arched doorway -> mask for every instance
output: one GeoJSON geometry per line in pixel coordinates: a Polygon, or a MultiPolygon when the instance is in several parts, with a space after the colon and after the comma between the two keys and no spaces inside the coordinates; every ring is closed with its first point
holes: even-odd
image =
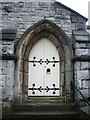
{"type": "MultiPolygon", "coordinates": [[[[57,92],[59,88],[59,91],[56,95],[62,98],[63,97],[68,99],[72,99],[71,94],[72,96],[71,86],[71,82],[73,79],[73,70],[72,63],[73,51],[69,40],[67,36],[63,30],[55,24],[50,21],[46,20],[42,20],[35,24],[26,31],[24,35],[23,35],[16,48],[16,52],[18,59],[17,63],[16,64],[16,71],[15,73],[17,77],[15,79],[15,87],[14,91],[15,93],[14,95],[16,100],[17,98],[21,101],[28,101],[28,96],[32,93],[35,95],[34,92],[36,92],[36,90],[32,88],[40,89],[39,90],[41,91],[39,95],[41,96],[42,91],[51,91],[52,94],[42,94],[42,96],[45,95],[50,96],[48,95],[52,95],[54,96],[56,92],[55,88],[57,88],[57,92]],[[30,62],[31,60],[31,65],[36,65],[35,61],[39,61],[38,64],[40,67],[44,65],[50,61],[52,63],[47,65],[46,69],[43,70],[45,77],[45,71],[48,77],[51,71],[52,73],[51,68],[53,65],[53,63],[57,61],[56,66],[58,65],[59,66],[58,70],[56,74],[59,73],[57,79],[59,79],[59,81],[57,82],[59,86],[57,86],[53,83],[49,83],[51,84],[50,88],[47,84],[41,83],[45,85],[38,85],[36,88],[36,83],[33,83],[29,84],[30,80],[29,74],[32,75],[29,72],[31,67],[29,67],[30,62]],[[38,60],[37,57],[38,56],[33,55],[31,58],[30,56],[35,46],[36,46],[38,46],[38,44],[41,44],[45,42],[44,38],[46,39],[48,45],[51,45],[47,47],[50,48],[50,46],[53,46],[55,53],[56,56],[52,55],[51,54],[51,58],[48,58],[47,56],[43,58],[43,56],[39,56],[38,60]],[[30,87],[31,91],[31,93],[29,94],[28,90],[30,87]],[[51,89],[53,90],[49,90],[49,88],[51,89]],[[56,58],[57,55],[57,60],[56,58]],[[50,65],[52,66],[47,66],[50,65]],[[29,86],[30,85],[32,86],[29,86]]],[[[42,49],[45,47],[45,43],[44,46],[43,45],[39,45],[40,46],[38,47],[43,46],[41,49],[42,49]]],[[[41,51],[42,50],[37,50],[37,47],[36,47],[36,51],[38,52],[41,51]]],[[[46,49],[46,50],[50,51],[50,50],[46,49]]],[[[41,54],[45,54],[45,53],[41,53],[41,54]]],[[[35,67],[31,66],[34,68],[37,68],[35,67]]],[[[33,72],[34,74],[35,72],[35,71],[33,72]]],[[[53,53],[52,51],[50,52],[53,53]]],[[[48,52],[46,53],[47,54],[48,54],[48,52]]],[[[53,69],[55,68],[54,66],[53,69]]],[[[53,75],[54,77],[54,72],[53,75]]],[[[54,80],[49,80],[52,81],[54,80]]],[[[33,71],[33,69],[31,70],[33,71]]],[[[40,71],[42,71],[41,69],[40,71]]]]}
{"type": "Polygon", "coordinates": [[[49,39],[44,37],[45,38],[40,39],[33,47],[30,53],[29,58],[29,65],[28,82],[28,96],[59,96],[59,91],[60,93],[59,89],[60,71],[59,72],[60,68],[59,62],[60,64],[59,56],[58,52],[55,46],[49,39]]]}

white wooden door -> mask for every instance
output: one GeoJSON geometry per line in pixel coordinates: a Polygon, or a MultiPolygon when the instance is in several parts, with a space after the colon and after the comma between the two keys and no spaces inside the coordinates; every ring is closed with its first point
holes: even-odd
{"type": "Polygon", "coordinates": [[[59,96],[59,83],[60,79],[59,75],[60,71],[59,71],[60,66],[59,61],[59,55],[57,50],[55,46],[50,40],[46,38],[43,38],[37,42],[33,47],[30,53],[29,60],[29,66],[28,83],[28,96],[59,96]]]}

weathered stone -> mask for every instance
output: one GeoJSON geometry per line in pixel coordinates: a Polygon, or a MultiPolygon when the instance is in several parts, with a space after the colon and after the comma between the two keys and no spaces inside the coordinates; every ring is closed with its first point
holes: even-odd
{"type": "MultiPolygon", "coordinates": [[[[41,17],[41,16],[45,17],[49,16],[47,17],[52,17],[53,15],[53,19],[55,16],[55,20],[57,15],[58,15],[58,18],[56,19],[61,19],[63,22],[63,18],[68,20],[69,19],[71,18],[71,11],[64,9],[61,5],[61,4],[51,2],[45,3],[47,2],[34,2],[26,3],[28,2],[19,3],[19,5],[17,1],[17,3],[12,2],[14,3],[9,3],[10,7],[11,6],[10,8],[12,12],[8,13],[10,14],[5,14],[4,15],[5,11],[3,11],[3,27],[7,26],[7,27],[11,28],[9,27],[15,26],[13,27],[18,26],[15,24],[20,24],[20,20],[19,19],[24,18],[23,19],[21,23],[22,25],[22,23],[26,17],[28,16],[27,20],[26,18],[24,25],[25,23],[26,25],[24,26],[28,26],[27,25],[27,23],[28,19],[30,23],[29,28],[32,24],[30,18],[32,18],[32,16],[34,16],[41,17]],[[17,17],[19,18],[18,20],[17,17]],[[5,20],[6,18],[6,22],[5,20]]],[[[76,22],[79,18],[80,20],[79,19],[80,23],[82,21],[83,24],[84,20],[84,19],[74,15],[73,17],[72,15],[73,20],[77,19],[76,22]]],[[[8,2],[7,4],[2,3],[4,4],[2,4],[4,9],[5,6],[8,6],[8,2]]],[[[35,20],[35,24],[37,21],[37,17],[35,20]]],[[[25,28],[25,32],[26,31],[26,27],[25,28]]],[[[19,33],[21,31],[20,29],[19,33]]],[[[19,30],[19,27],[18,28],[19,30]]]]}
{"type": "MultiPolygon", "coordinates": [[[[89,36],[87,35],[83,35],[85,34],[81,35],[77,35],[75,36],[76,40],[81,41],[88,41],[89,40],[89,36]]],[[[83,32],[83,31],[82,30],[82,32],[83,32]]]]}
{"type": "Polygon", "coordinates": [[[0,63],[1,66],[0,67],[2,66],[3,67],[14,67],[14,61],[9,60],[11,61],[7,60],[1,60],[0,63]]]}
{"type": "Polygon", "coordinates": [[[0,75],[0,84],[1,82],[0,87],[5,87],[6,85],[6,75],[0,75]]]}
{"type": "Polygon", "coordinates": [[[80,70],[81,69],[80,62],[75,62],[74,66],[74,70],[80,70]]]}
{"type": "Polygon", "coordinates": [[[81,62],[81,70],[90,70],[90,62],[81,62]]]}
{"type": "Polygon", "coordinates": [[[13,44],[8,44],[7,42],[5,46],[5,42],[3,46],[3,43],[2,46],[0,46],[1,51],[0,49],[0,55],[6,54],[4,55],[8,54],[6,55],[15,54],[13,53],[14,51],[13,44]]]}
{"type": "Polygon", "coordinates": [[[76,25],[76,29],[79,30],[85,30],[85,26],[86,26],[84,23],[84,22],[80,23],[77,23],[76,25]]]}
{"type": "Polygon", "coordinates": [[[77,56],[88,55],[88,49],[76,49],[75,54],[77,56]]]}
{"type": "Polygon", "coordinates": [[[90,43],[85,43],[87,42],[83,43],[78,43],[80,42],[76,43],[76,49],[90,49],[90,43]]]}
{"type": "Polygon", "coordinates": [[[2,88],[2,100],[8,102],[8,101],[12,101],[13,99],[13,88],[11,87],[6,87],[6,86],[2,88]]]}
{"type": "Polygon", "coordinates": [[[81,85],[82,89],[90,89],[90,79],[86,79],[81,81],[81,85]]]}
{"type": "Polygon", "coordinates": [[[3,102],[2,105],[2,109],[3,107],[2,112],[3,114],[2,115],[3,119],[9,119],[10,115],[12,111],[12,103],[10,102],[3,102]]]}
{"type": "MultiPolygon", "coordinates": [[[[78,88],[80,87],[81,89],[82,82],[80,82],[84,79],[90,79],[90,63],[88,62],[80,62],[84,60],[78,61],[80,60],[80,58],[76,58],[75,63],[71,63],[71,61],[72,57],[76,57],[86,55],[88,56],[89,54],[88,50],[90,49],[88,33],[86,31],[86,21],[88,20],[74,11],[66,7],[65,7],[57,2],[47,1],[48,2],[39,1],[35,1],[33,2],[12,2],[0,3],[1,6],[2,4],[2,23],[0,23],[0,29],[10,28],[14,28],[18,31],[17,32],[15,40],[13,39],[15,34],[9,34],[10,31],[6,30],[6,33],[3,33],[3,39],[1,36],[0,39],[4,41],[0,41],[0,55],[4,55],[4,57],[3,61],[1,62],[0,60],[0,68],[1,74],[0,79],[1,84],[0,87],[2,87],[2,94],[3,92],[2,100],[7,102],[8,101],[12,101],[13,99],[13,93],[15,93],[15,96],[18,100],[18,93],[22,100],[22,94],[26,94],[23,96],[27,96],[28,76],[28,66],[27,62],[22,62],[24,57],[28,58],[29,53],[34,44],[35,40],[37,41],[37,38],[44,37],[42,36],[52,39],[53,43],[56,44],[56,48],[58,49],[60,56],[60,82],[61,96],[65,95],[65,92],[67,92],[67,96],[71,97],[70,96],[70,82],[71,82],[73,78],[73,74],[74,74],[75,84],[78,88]],[[34,24],[38,22],[38,23],[42,21],[43,19],[49,22],[51,22],[52,26],[49,26],[49,24],[45,24],[42,26],[38,24],[34,24]],[[19,58],[18,62],[13,59],[9,60],[10,55],[12,55],[11,58],[14,57],[15,53],[19,58]],[[22,40],[24,41],[24,45],[22,49],[22,52],[20,52],[20,47],[22,40]],[[28,40],[23,39],[24,38],[28,32],[28,40]],[[16,52],[16,48],[18,44],[19,42],[18,52],[16,52]],[[43,32],[41,32],[45,30],[48,31],[47,35],[43,32]],[[73,36],[72,34],[73,30],[77,30],[73,36]],[[75,43],[74,52],[73,50],[73,44],[71,43],[75,43]],[[41,27],[37,30],[36,29],[38,25],[41,27]],[[29,36],[28,31],[32,32],[29,36]],[[62,36],[58,35],[56,38],[57,34],[61,34],[62,36]],[[79,41],[83,41],[83,43],[77,42],[79,41]],[[39,30],[43,27],[42,31],[39,30]],[[42,34],[41,36],[36,34],[42,34]],[[8,57],[6,61],[5,57],[8,57]],[[14,41],[15,43],[15,49],[14,46],[14,41]],[[70,48],[69,50],[67,49],[67,45],[69,49],[70,48]],[[32,31],[30,31],[32,28],[33,32],[32,31]],[[72,50],[72,52],[68,51],[71,50],[72,50]],[[14,67],[14,63],[15,61],[15,65],[14,67]],[[74,69],[72,69],[73,67],[74,65],[74,69]],[[51,31],[48,30],[51,29],[51,31]],[[70,40],[71,44],[69,42],[70,40]],[[74,55],[70,55],[73,54],[74,53],[74,55]],[[55,26],[57,25],[58,27],[55,26]],[[63,53],[62,51],[63,48],[63,53]],[[15,72],[15,77],[14,75],[15,72]],[[14,91],[13,89],[14,86],[14,91]]],[[[88,57],[85,61],[90,58],[88,57]]],[[[87,83],[85,83],[86,85],[87,87],[87,83]]]]}
{"type": "Polygon", "coordinates": [[[71,16],[71,19],[73,23],[80,22],[84,22],[84,20],[78,16],[74,14],[71,16]]]}
{"type": "Polygon", "coordinates": [[[0,62],[0,67],[4,67],[7,66],[7,60],[2,61],[1,59],[0,62]]]}
{"type": "Polygon", "coordinates": [[[89,79],[89,70],[77,70],[77,81],[81,81],[83,79],[89,79]]]}
{"type": "Polygon", "coordinates": [[[1,69],[2,71],[2,75],[12,75],[13,77],[14,67],[3,67],[1,69]]]}
{"type": "Polygon", "coordinates": [[[86,46],[87,45],[80,43],[82,44],[76,43],[76,48],[78,48],[78,49],[82,47],[85,48],[86,46]]]}
{"type": "Polygon", "coordinates": [[[14,74],[13,76],[9,75],[7,75],[6,78],[6,86],[9,87],[13,87],[14,85],[14,74]]]}
{"type": "Polygon", "coordinates": [[[7,63],[7,67],[14,67],[14,61],[9,61],[8,59],[7,63]]]}

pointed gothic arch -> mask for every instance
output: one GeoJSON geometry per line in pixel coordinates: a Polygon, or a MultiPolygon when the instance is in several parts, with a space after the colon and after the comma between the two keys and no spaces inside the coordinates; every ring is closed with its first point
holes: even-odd
{"type": "Polygon", "coordinates": [[[24,34],[18,43],[15,51],[17,56],[18,56],[18,60],[16,64],[16,74],[17,78],[15,80],[15,98],[18,98],[20,102],[21,101],[28,101],[28,67],[29,62],[28,61],[30,52],[32,48],[38,40],[39,40],[44,37],[48,38],[51,42],[52,41],[56,48],[59,54],[60,58],[60,92],[60,97],[64,97],[68,96],[69,99],[71,99],[71,93],[70,84],[73,78],[72,68],[72,64],[71,60],[73,56],[73,52],[70,41],[69,40],[67,36],[63,30],[58,26],[52,22],[48,20],[44,19],[44,20],[38,22],[28,29],[24,34]]]}

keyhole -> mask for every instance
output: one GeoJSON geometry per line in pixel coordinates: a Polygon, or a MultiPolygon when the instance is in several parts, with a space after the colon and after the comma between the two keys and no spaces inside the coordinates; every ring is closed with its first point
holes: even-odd
{"type": "Polygon", "coordinates": [[[47,74],[50,74],[50,70],[51,72],[50,68],[47,68],[47,72],[46,70],[47,74]]]}

